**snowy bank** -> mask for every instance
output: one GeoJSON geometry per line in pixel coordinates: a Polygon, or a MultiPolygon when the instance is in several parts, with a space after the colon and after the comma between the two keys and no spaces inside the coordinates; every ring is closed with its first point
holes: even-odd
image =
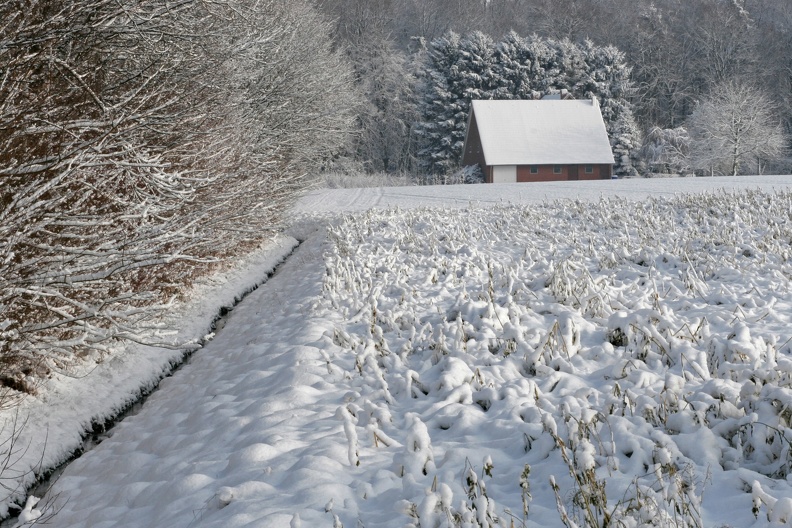
{"type": "Polygon", "coordinates": [[[268,275],[296,247],[297,241],[290,237],[278,236],[254,253],[217,275],[200,280],[188,294],[184,303],[167,318],[166,325],[173,330],[168,337],[168,343],[184,345],[170,348],[130,344],[107,356],[103,362],[91,366],[77,375],[68,372],[58,373],[38,387],[37,396],[27,396],[18,407],[1,411],[0,416],[3,426],[1,439],[4,451],[13,453],[2,474],[4,495],[0,503],[0,516],[6,516],[13,501],[24,501],[26,488],[35,482],[36,478],[54,468],[81,450],[85,437],[103,429],[106,423],[150,391],[184,359],[185,355],[199,348],[203,340],[211,337],[211,328],[222,307],[230,307],[247,292],[266,280],[268,275]]]}

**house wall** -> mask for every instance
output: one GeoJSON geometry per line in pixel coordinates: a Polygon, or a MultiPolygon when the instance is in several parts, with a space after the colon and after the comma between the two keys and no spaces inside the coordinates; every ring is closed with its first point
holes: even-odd
{"type": "Polygon", "coordinates": [[[571,179],[586,180],[610,179],[611,175],[611,165],[592,165],[592,173],[585,173],[585,165],[560,165],[561,173],[554,173],[554,165],[540,165],[536,166],[539,171],[535,174],[531,173],[531,166],[523,165],[517,167],[517,182],[567,181],[571,179]]]}

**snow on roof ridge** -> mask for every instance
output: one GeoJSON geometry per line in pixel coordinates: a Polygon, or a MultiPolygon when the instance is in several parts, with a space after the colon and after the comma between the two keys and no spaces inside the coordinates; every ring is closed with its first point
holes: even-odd
{"type": "Polygon", "coordinates": [[[475,100],[471,102],[471,110],[475,115],[487,165],[595,164],[613,164],[614,160],[609,140],[598,102],[594,98],[590,99],[496,100],[475,100]]]}

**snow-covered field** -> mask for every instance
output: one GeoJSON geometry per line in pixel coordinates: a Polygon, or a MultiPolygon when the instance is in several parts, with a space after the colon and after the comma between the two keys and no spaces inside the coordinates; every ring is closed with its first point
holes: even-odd
{"type": "MultiPolygon", "coordinates": [[[[224,329],[154,393],[139,413],[124,420],[105,441],[71,465],[37,506],[54,513],[51,526],[381,527],[510,526],[616,525],[631,526],[785,526],[792,522],[792,177],[640,180],[539,184],[316,191],[298,203],[290,235],[304,241],[275,276],[234,309],[224,329]]],[[[42,430],[58,431],[47,439],[48,463],[70,450],[79,424],[109,411],[113,384],[122,379],[149,382],[161,369],[130,351],[118,365],[102,365],[80,380],[56,378],[21,409],[31,417],[21,439],[42,438],[42,430]]],[[[237,271],[223,294],[232,297],[292,246],[286,237],[276,247],[237,271]]],[[[199,332],[202,310],[184,308],[182,332],[199,332]]],[[[219,300],[217,289],[196,305],[219,300]]],[[[20,464],[43,448],[37,441],[20,464]]]]}
{"type": "Polygon", "coordinates": [[[573,199],[597,200],[601,197],[617,197],[624,200],[642,200],[648,197],[672,197],[681,193],[686,194],[708,192],[715,190],[740,190],[762,188],[770,191],[792,188],[792,176],[782,175],[769,176],[698,178],[666,178],[563,182],[546,182],[527,185],[523,184],[427,186],[319,190],[304,196],[296,206],[296,210],[305,213],[333,213],[362,211],[372,208],[459,207],[508,203],[515,204],[535,204],[549,201],[573,199]]]}

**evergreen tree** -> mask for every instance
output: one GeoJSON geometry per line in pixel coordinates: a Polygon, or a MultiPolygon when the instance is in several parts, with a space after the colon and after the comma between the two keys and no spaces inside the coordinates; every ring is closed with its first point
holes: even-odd
{"type": "Polygon", "coordinates": [[[495,89],[493,95],[493,99],[539,99],[542,95],[537,80],[545,78],[545,68],[549,54],[549,49],[546,42],[536,37],[525,38],[513,31],[508,33],[498,45],[496,55],[499,84],[495,89]]]}
{"type": "Polygon", "coordinates": [[[590,42],[579,45],[567,39],[559,40],[542,39],[536,36],[524,38],[511,31],[496,47],[487,36],[477,32],[463,38],[452,32],[432,42],[425,68],[425,88],[421,110],[423,119],[418,128],[423,144],[419,154],[427,171],[434,174],[451,172],[455,169],[461,155],[471,99],[538,99],[546,95],[566,92],[576,99],[598,98],[610,137],[616,163],[614,168],[615,174],[625,177],[638,175],[640,136],[629,99],[634,90],[630,78],[631,69],[626,65],[623,53],[613,46],[599,47],[590,42]]]}
{"type": "Polygon", "coordinates": [[[584,98],[578,87],[587,78],[590,67],[587,63],[588,58],[580,46],[567,39],[561,40],[547,40],[548,53],[544,79],[539,80],[543,94],[557,93],[566,89],[573,97],[584,98]]]}
{"type": "Polygon", "coordinates": [[[421,106],[423,121],[418,124],[416,131],[421,141],[419,156],[422,161],[422,167],[428,174],[447,174],[455,169],[462,151],[471,99],[488,99],[496,84],[495,75],[495,46],[492,40],[481,32],[475,32],[464,39],[452,31],[431,43],[423,78],[423,95],[421,106]]]}
{"type": "Polygon", "coordinates": [[[641,144],[641,134],[635,119],[629,97],[633,95],[634,89],[630,78],[631,70],[626,64],[623,53],[613,46],[596,46],[588,40],[581,47],[585,56],[586,74],[573,91],[578,97],[588,98],[595,97],[599,100],[615,159],[614,173],[622,177],[637,177],[642,164],[639,154],[639,148],[641,144]]]}

